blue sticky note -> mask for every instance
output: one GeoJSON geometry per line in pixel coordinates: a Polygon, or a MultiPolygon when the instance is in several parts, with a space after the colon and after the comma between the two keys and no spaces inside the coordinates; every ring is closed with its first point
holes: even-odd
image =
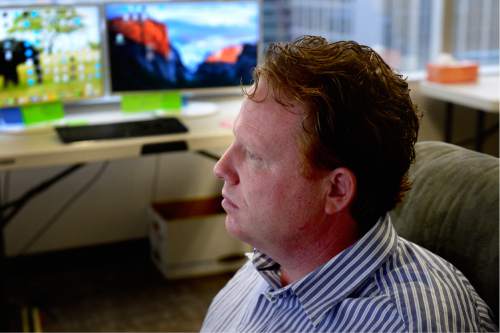
{"type": "Polygon", "coordinates": [[[2,122],[6,124],[23,124],[23,119],[21,111],[22,110],[18,107],[14,107],[10,108],[1,108],[0,111],[0,119],[2,119],[2,122]]]}

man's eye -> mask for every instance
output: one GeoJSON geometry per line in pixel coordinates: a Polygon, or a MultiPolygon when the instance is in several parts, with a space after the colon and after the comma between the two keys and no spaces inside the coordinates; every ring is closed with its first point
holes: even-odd
{"type": "Polygon", "coordinates": [[[247,155],[249,159],[254,160],[261,160],[261,158],[257,155],[247,150],[247,155]]]}

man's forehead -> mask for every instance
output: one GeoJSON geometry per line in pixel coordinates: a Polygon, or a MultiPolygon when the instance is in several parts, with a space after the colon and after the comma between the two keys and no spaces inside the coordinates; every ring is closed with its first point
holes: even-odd
{"type": "Polygon", "coordinates": [[[270,94],[262,101],[260,100],[256,101],[246,97],[241,107],[240,112],[235,121],[233,131],[237,138],[253,141],[269,141],[263,143],[277,143],[292,139],[296,136],[301,127],[301,113],[294,110],[289,110],[274,100],[270,94]]]}

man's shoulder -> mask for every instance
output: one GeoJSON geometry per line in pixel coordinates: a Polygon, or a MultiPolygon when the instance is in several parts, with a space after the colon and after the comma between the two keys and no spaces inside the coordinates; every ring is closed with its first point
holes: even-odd
{"type": "Polygon", "coordinates": [[[481,331],[481,320],[478,310],[478,302],[482,302],[474,291],[472,287],[463,274],[451,264],[442,258],[423,248],[400,237],[396,250],[380,268],[375,274],[374,278],[381,292],[391,298],[399,314],[409,330],[428,331],[435,331],[439,330],[448,331],[481,331]]]}
{"type": "Polygon", "coordinates": [[[400,283],[422,283],[428,287],[431,286],[437,287],[441,284],[453,284],[456,288],[456,280],[460,281],[459,285],[463,285],[462,281],[467,279],[459,270],[446,260],[426,249],[399,236],[398,238],[396,249],[384,264],[379,271],[379,273],[391,276],[390,281],[396,280],[400,283]]]}

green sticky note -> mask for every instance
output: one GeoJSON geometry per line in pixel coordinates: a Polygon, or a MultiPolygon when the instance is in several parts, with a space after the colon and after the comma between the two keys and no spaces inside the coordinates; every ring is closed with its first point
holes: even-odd
{"type": "Polygon", "coordinates": [[[63,104],[60,102],[52,102],[50,103],[45,103],[26,105],[21,107],[21,112],[23,119],[24,124],[28,125],[56,120],[64,118],[64,113],[63,104]]]}
{"type": "Polygon", "coordinates": [[[180,112],[182,108],[182,97],[181,93],[177,92],[169,92],[163,94],[163,101],[162,108],[169,111],[175,111],[180,112]]]}
{"type": "Polygon", "coordinates": [[[146,112],[158,110],[177,110],[180,112],[182,105],[182,95],[178,92],[161,92],[159,93],[131,94],[122,95],[121,106],[122,111],[127,113],[146,112]]]}
{"type": "Polygon", "coordinates": [[[137,94],[123,95],[121,101],[121,107],[122,111],[127,113],[132,112],[144,112],[156,110],[162,108],[162,95],[155,93],[150,93],[148,94],[137,94]]]}

